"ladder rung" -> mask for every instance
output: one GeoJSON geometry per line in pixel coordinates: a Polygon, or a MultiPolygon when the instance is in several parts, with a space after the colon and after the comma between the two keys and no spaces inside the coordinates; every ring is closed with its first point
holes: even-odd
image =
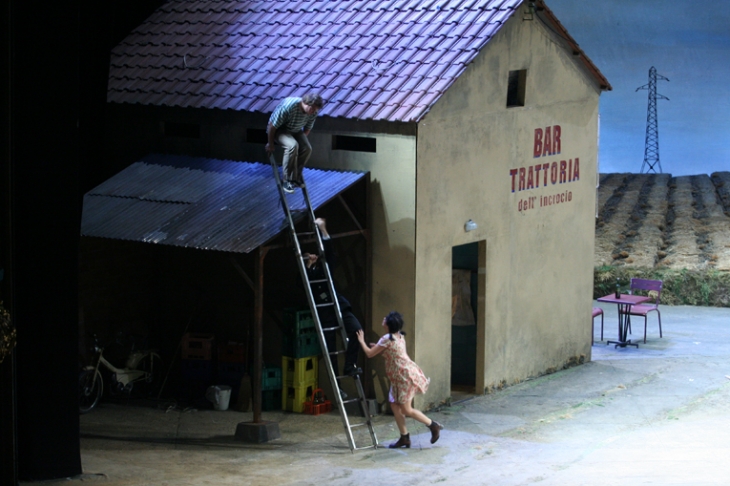
{"type": "Polygon", "coordinates": [[[337,377],[337,379],[348,378],[350,378],[359,379],[360,375],[358,374],[354,374],[356,375],[342,375],[337,377]]]}
{"type": "Polygon", "coordinates": [[[322,279],[318,280],[310,280],[309,283],[312,284],[316,284],[321,283],[328,282],[328,279],[322,279]]]}
{"type": "Polygon", "coordinates": [[[345,404],[357,402],[361,400],[360,398],[353,398],[351,399],[343,400],[343,404],[345,404]]]}
{"type": "Polygon", "coordinates": [[[327,353],[330,355],[335,355],[342,354],[346,353],[346,350],[336,350],[338,351],[333,351],[327,353]]]}
{"type": "Polygon", "coordinates": [[[318,304],[315,306],[319,308],[321,307],[325,307],[332,306],[335,304],[333,303],[324,303],[322,304],[318,304]]]}
{"type": "Polygon", "coordinates": [[[299,232],[295,234],[298,236],[310,236],[316,234],[313,232],[299,232]]]}
{"type": "Polygon", "coordinates": [[[337,326],[336,327],[324,328],[321,330],[324,332],[332,331],[335,330],[337,330],[341,327],[337,326]]]}
{"type": "Polygon", "coordinates": [[[355,451],[356,450],[374,449],[377,448],[378,444],[373,444],[375,445],[370,445],[362,447],[354,447],[355,451]]]}
{"type": "Polygon", "coordinates": [[[363,423],[354,424],[350,424],[350,427],[351,429],[356,427],[367,426],[369,425],[369,422],[361,422],[363,423]]]}

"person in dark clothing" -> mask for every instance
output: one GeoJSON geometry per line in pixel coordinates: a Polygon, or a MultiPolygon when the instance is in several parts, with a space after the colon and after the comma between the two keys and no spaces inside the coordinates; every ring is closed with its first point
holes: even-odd
{"type": "MultiPolygon", "coordinates": [[[[344,375],[353,376],[363,372],[357,365],[360,347],[357,337],[357,332],[363,328],[352,312],[352,307],[349,301],[337,291],[336,297],[339,304],[343,322],[348,338],[348,343],[345,354],[344,375]]],[[[330,269],[334,268],[337,264],[337,256],[332,242],[327,231],[324,218],[317,218],[315,222],[319,228],[330,269]]],[[[310,281],[320,280],[325,278],[324,269],[317,255],[305,253],[303,256],[307,259],[306,267],[310,281]]],[[[328,303],[332,302],[329,287],[326,282],[312,284],[312,292],[316,304],[328,303]]],[[[334,306],[319,307],[320,322],[323,328],[337,327],[338,323],[334,306]]],[[[338,330],[324,332],[328,350],[336,350],[336,334],[338,330]]],[[[331,355],[332,364],[336,375],[339,371],[337,355],[331,355]]]]}

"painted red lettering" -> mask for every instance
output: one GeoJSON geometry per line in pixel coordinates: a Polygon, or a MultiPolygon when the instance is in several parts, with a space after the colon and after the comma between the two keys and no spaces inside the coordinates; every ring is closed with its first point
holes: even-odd
{"type": "Polygon", "coordinates": [[[565,160],[561,160],[560,163],[560,182],[561,184],[565,182],[567,182],[567,173],[566,175],[567,164],[565,160]]]}
{"type": "Polygon", "coordinates": [[[530,189],[535,187],[533,177],[534,174],[532,165],[528,168],[527,179],[527,184],[526,189],[530,189]]]}
{"type": "Polygon", "coordinates": [[[553,128],[553,154],[561,154],[561,129],[560,125],[554,125],[553,128]]]}
{"type": "Polygon", "coordinates": [[[543,149],[542,154],[543,156],[548,155],[552,155],[551,130],[550,126],[545,128],[543,143],[543,149]]]}
{"type": "Polygon", "coordinates": [[[534,150],[533,154],[535,158],[542,156],[542,148],[543,144],[542,142],[543,132],[541,128],[535,129],[534,142],[534,150]]]}
{"type": "Polygon", "coordinates": [[[579,160],[580,159],[576,157],[574,162],[573,181],[578,180],[579,180],[580,176],[579,160]]]}
{"type": "Polygon", "coordinates": [[[548,178],[548,169],[550,166],[550,164],[548,163],[544,163],[542,166],[543,171],[544,175],[544,186],[547,186],[548,178]]]}
{"type": "Polygon", "coordinates": [[[521,191],[525,189],[525,169],[526,168],[522,167],[519,170],[519,181],[518,190],[521,191]]]}
{"type": "Polygon", "coordinates": [[[551,171],[551,182],[553,185],[557,183],[558,177],[558,164],[557,162],[553,162],[550,167],[551,171]]]}
{"type": "Polygon", "coordinates": [[[515,177],[518,172],[518,170],[516,169],[511,169],[510,171],[510,175],[512,179],[511,190],[511,192],[515,192],[515,177]]]}

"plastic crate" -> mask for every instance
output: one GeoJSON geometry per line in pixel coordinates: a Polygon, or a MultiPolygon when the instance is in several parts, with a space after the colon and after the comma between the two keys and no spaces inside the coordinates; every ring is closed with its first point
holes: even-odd
{"type": "Polygon", "coordinates": [[[228,363],[246,363],[246,346],[242,343],[233,342],[229,341],[228,343],[220,343],[218,346],[218,361],[228,363]]]}
{"type": "Polygon", "coordinates": [[[283,336],[283,344],[282,355],[289,356],[295,358],[300,358],[312,356],[318,356],[321,352],[321,348],[316,333],[307,333],[295,337],[286,335],[283,336]]]}
{"type": "Polygon", "coordinates": [[[315,382],[298,386],[285,386],[282,391],[282,410],[300,413],[304,412],[304,403],[311,398],[313,392],[317,387],[315,382]]]}
{"type": "Polygon", "coordinates": [[[212,361],[208,360],[192,360],[184,359],[180,361],[181,375],[183,379],[189,381],[208,382],[212,380],[213,376],[213,368],[212,361]]]}
{"type": "Polygon", "coordinates": [[[262,371],[262,383],[261,387],[262,391],[271,390],[281,390],[282,386],[282,369],[279,367],[270,367],[266,366],[262,371]]]}
{"type": "Polygon", "coordinates": [[[186,360],[211,360],[213,353],[214,334],[189,333],[183,334],[181,345],[181,359],[186,360]]]}
{"type": "Polygon", "coordinates": [[[310,309],[299,309],[289,308],[284,311],[283,319],[285,331],[283,331],[292,337],[304,334],[316,334],[316,328],[310,309]]]}
{"type": "Polygon", "coordinates": [[[331,401],[326,398],[322,389],[320,388],[315,388],[309,400],[304,403],[303,413],[314,415],[318,415],[330,412],[332,409],[331,401]]]}
{"type": "Polygon", "coordinates": [[[317,381],[318,376],[318,356],[312,356],[301,358],[295,358],[286,356],[282,356],[282,371],[283,375],[282,379],[284,386],[298,386],[317,381]]]}
{"type": "Polygon", "coordinates": [[[282,397],[282,389],[276,390],[268,390],[262,391],[262,411],[266,411],[281,410],[282,402],[281,395],[282,397]]]}

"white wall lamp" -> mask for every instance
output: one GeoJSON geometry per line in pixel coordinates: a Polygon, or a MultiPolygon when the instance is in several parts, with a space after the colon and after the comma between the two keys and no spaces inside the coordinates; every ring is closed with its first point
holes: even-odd
{"type": "Polygon", "coordinates": [[[465,224],[464,226],[465,232],[469,232],[477,229],[477,225],[473,220],[469,219],[465,224]]]}

